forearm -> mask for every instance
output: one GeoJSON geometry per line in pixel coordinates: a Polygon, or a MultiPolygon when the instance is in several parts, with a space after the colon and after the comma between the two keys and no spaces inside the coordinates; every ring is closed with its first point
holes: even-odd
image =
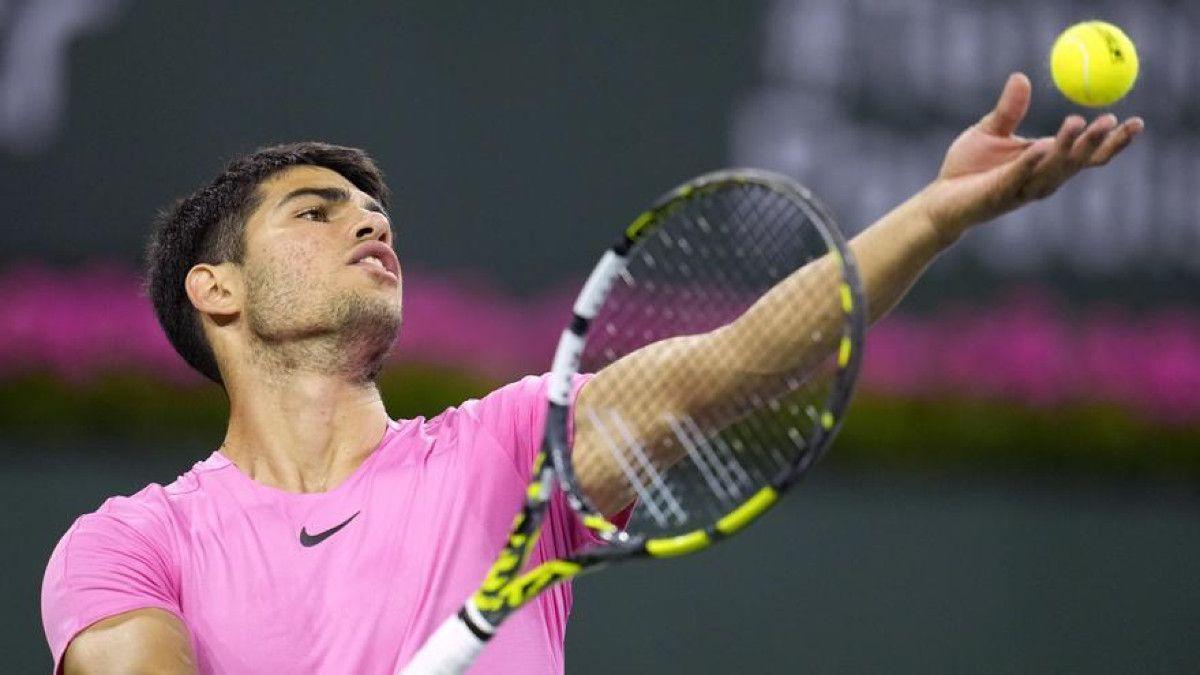
{"type": "MultiPolygon", "coordinates": [[[[618,410],[632,437],[642,439],[655,467],[667,467],[679,458],[680,445],[656,441],[672,437],[667,418],[684,414],[718,425],[740,414],[737,401],[773,396],[793,374],[800,379],[812,368],[833,353],[842,334],[845,317],[841,302],[842,269],[830,255],[811,261],[776,284],[732,323],[702,335],[682,336],[649,345],[605,368],[581,393],[576,420],[576,438],[578,463],[575,473],[596,506],[606,513],[616,512],[634,496],[601,441],[587,411],[618,410]],[[656,373],[661,380],[653,386],[617,388],[608,383],[643,381],[644,373],[656,373]]],[[[938,236],[919,194],[897,207],[856,237],[850,245],[859,269],[871,321],[882,316],[901,299],[947,240],[938,236]]]]}
{"type": "Polygon", "coordinates": [[[957,236],[947,234],[936,228],[924,206],[924,192],[920,192],[890,211],[854,238],[850,243],[852,253],[857,263],[867,307],[869,322],[873,323],[891,310],[906,294],[939,252],[957,236]]]}
{"type": "MultiPolygon", "coordinates": [[[[842,270],[829,255],[811,262],[780,282],[730,325],[711,334],[709,347],[737,356],[737,372],[729,372],[733,379],[753,378],[754,374],[767,375],[789,370],[800,370],[826,357],[836,345],[844,321],[838,286],[842,279],[842,270]],[[759,349],[747,350],[742,347],[752,341],[759,349]]],[[[854,238],[849,245],[859,271],[869,321],[874,322],[897,304],[936,256],[956,235],[948,235],[933,224],[924,205],[925,193],[920,192],[893,209],[854,238]]]]}

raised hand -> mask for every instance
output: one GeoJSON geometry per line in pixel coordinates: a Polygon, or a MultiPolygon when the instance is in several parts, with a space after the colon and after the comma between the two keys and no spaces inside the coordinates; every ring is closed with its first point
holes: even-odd
{"type": "Polygon", "coordinates": [[[1079,115],[1069,115],[1063,122],[1055,136],[1029,139],[1014,134],[1029,109],[1032,85],[1023,73],[1014,73],[1009,77],[994,109],[960,135],[948,149],[937,178],[922,194],[928,212],[945,245],[954,241],[969,227],[994,218],[1031,201],[1048,196],[1071,177],[1083,169],[1104,165],[1124,149],[1145,128],[1142,118],[1134,117],[1120,123],[1112,113],[1100,115],[1089,124],[1079,115]]]}

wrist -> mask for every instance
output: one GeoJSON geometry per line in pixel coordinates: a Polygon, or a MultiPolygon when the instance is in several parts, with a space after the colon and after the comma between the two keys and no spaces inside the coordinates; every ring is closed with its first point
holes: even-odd
{"type": "Polygon", "coordinates": [[[948,209],[942,179],[938,178],[919,191],[912,199],[924,225],[928,230],[939,252],[948,248],[956,242],[970,226],[963,218],[957,217],[948,209]]]}

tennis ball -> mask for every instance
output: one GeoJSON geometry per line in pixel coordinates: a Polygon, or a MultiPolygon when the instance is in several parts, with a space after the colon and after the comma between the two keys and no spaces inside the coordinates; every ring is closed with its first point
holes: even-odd
{"type": "Polygon", "coordinates": [[[1054,42],[1051,52],[1051,74],[1057,87],[1071,102],[1088,107],[1103,107],[1120,100],[1132,87],[1137,77],[1139,64],[1134,45],[1127,35],[1117,26],[1101,21],[1087,21],[1070,26],[1054,42]]]}

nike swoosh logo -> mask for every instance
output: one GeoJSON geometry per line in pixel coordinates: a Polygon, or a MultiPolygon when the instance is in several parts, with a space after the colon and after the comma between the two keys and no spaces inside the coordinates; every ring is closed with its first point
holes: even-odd
{"type": "Polygon", "coordinates": [[[300,535],[300,542],[302,546],[307,547],[315,546],[339,531],[351,522],[361,512],[357,512],[339,524],[318,534],[309,534],[303,526],[300,535]]]}

